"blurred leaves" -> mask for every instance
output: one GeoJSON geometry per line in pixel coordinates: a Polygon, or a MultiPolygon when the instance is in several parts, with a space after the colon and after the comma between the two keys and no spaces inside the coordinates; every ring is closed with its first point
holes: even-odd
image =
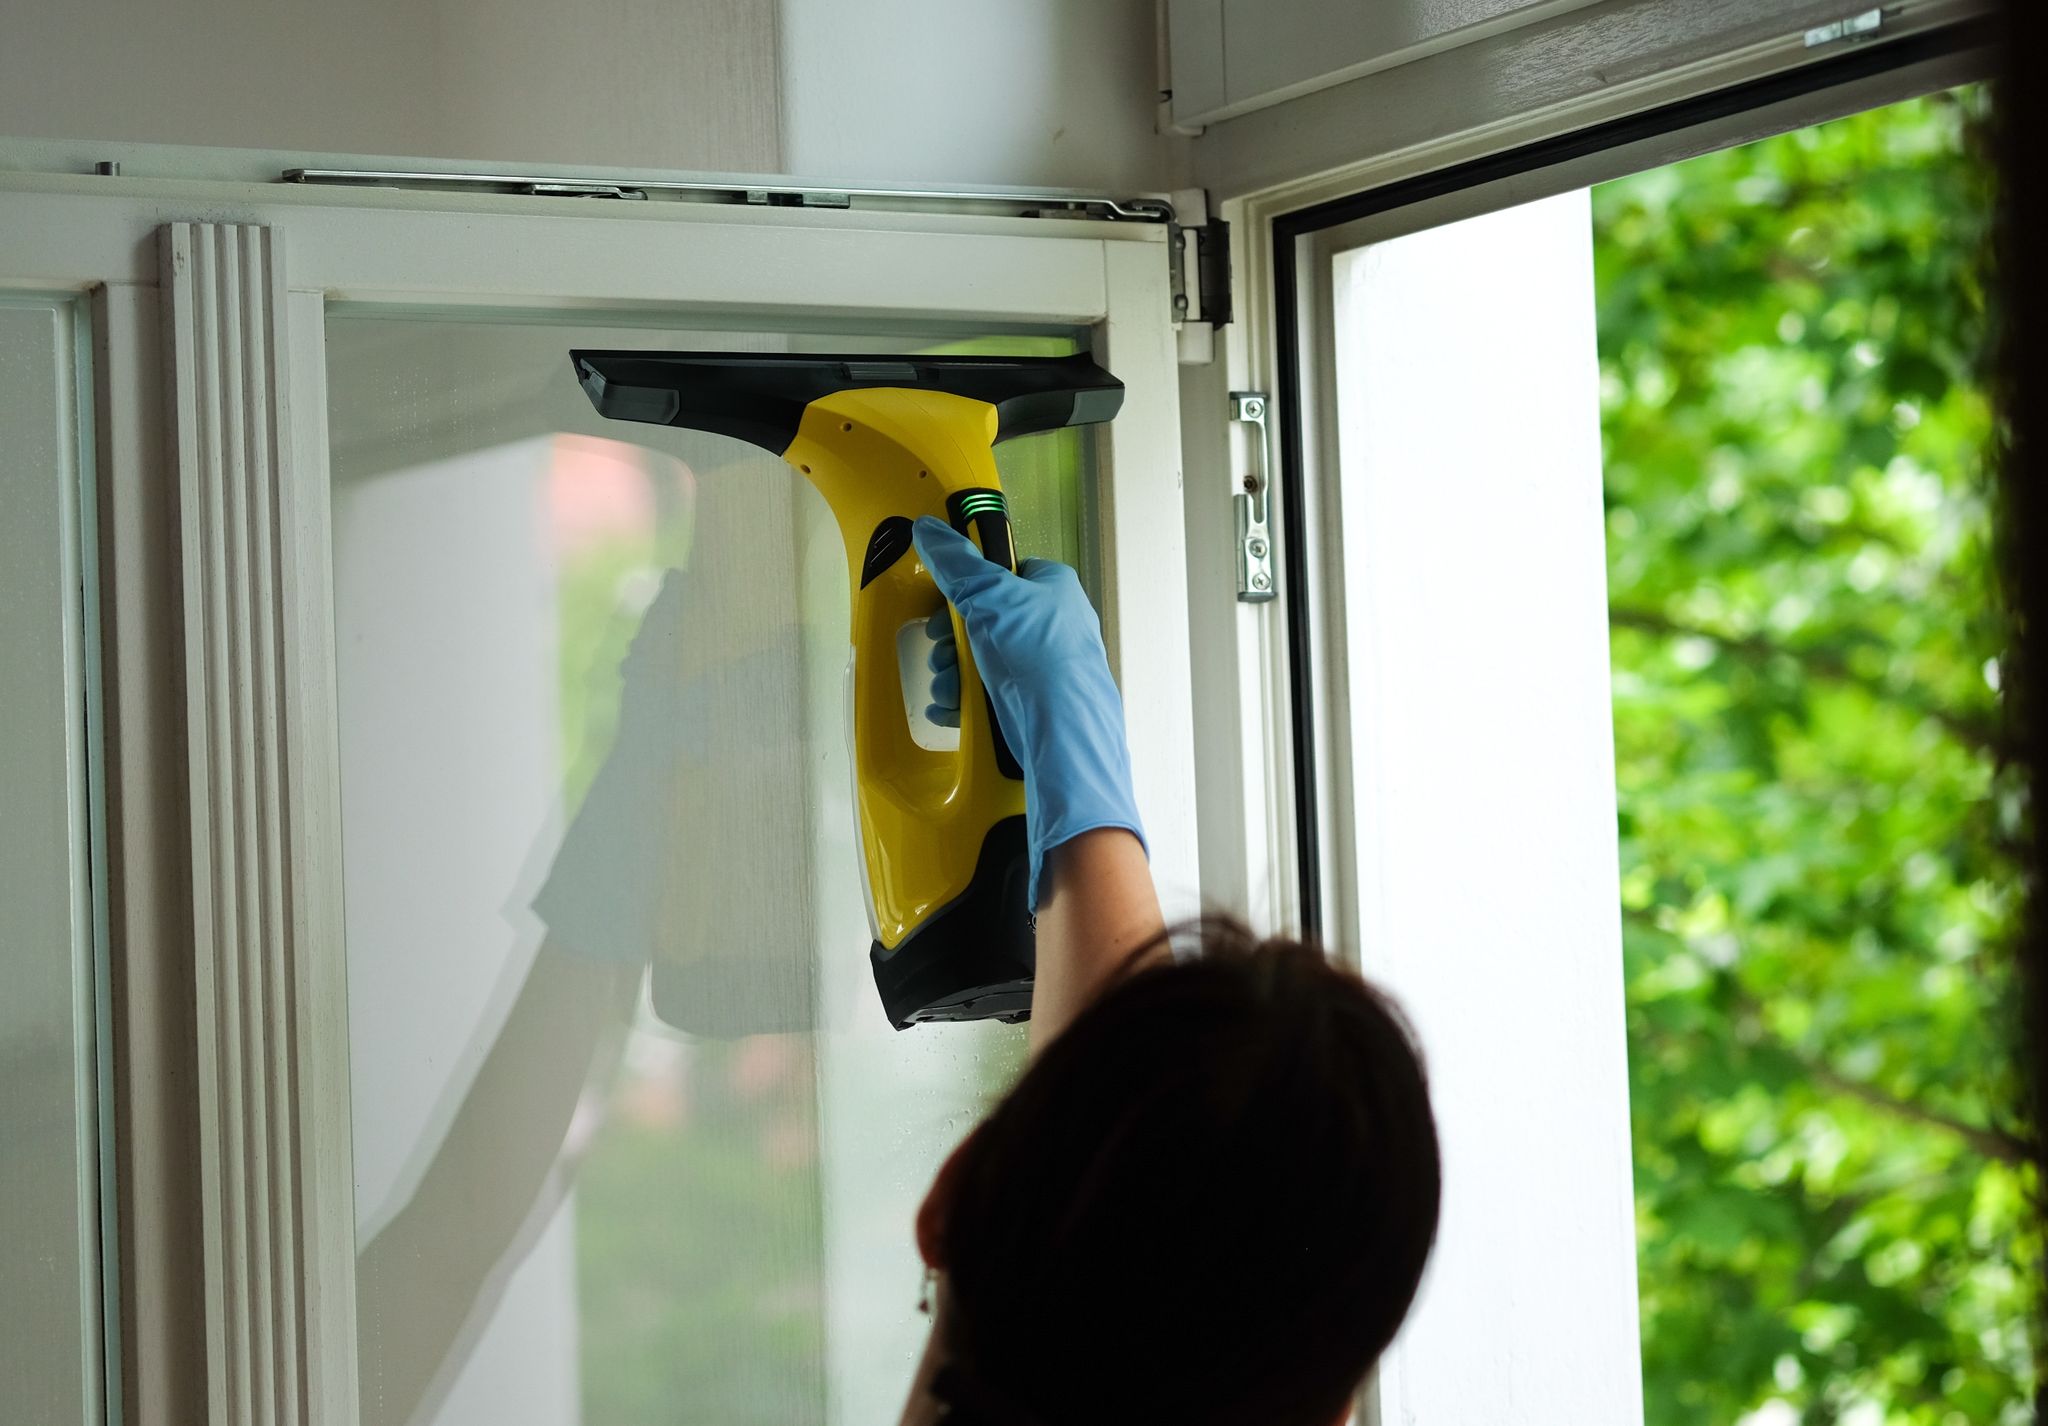
{"type": "Polygon", "coordinates": [[[2009,950],[2018,886],[2007,848],[2021,811],[2017,782],[2005,775],[1996,675],[2002,640],[1990,561],[1986,454],[1993,422],[1979,372],[1987,324],[1980,256],[1990,215],[1989,173],[1974,149],[1988,96],[1966,89],[1876,110],[1604,185],[1594,196],[1624,914],[1646,1391],[1651,1426],[1729,1426],[1742,1421],[1959,1424],[2026,1420],[2036,1348],[2025,1332],[2037,1244],[2015,1107],[2009,950]]]}

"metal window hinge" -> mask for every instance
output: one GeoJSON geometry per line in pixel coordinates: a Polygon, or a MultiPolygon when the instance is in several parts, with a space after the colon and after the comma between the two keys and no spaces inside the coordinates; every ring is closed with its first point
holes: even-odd
{"type": "Polygon", "coordinates": [[[1200,190],[1186,190],[1173,193],[1175,215],[1168,234],[1170,293],[1182,364],[1199,365],[1213,361],[1214,334],[1231,321],[1231,261],[1228,223],[1210,213],[1206,193],[1200,190]]]}
{"type": "Polygon", "coordinates": [[[1803,34],[1806,49],[1840,41],[1853,41],[1869,39],[1881,28],[1884,16],[1882,8],[1873,8],[1851,16],[1809,29],[1803,34]]]}
{"type": "Polygon", "coordinates": [[[905,211],[985,212],[1040,217],[1171,224],[1177,215],[1171,202],[1155,196],[1124,197],[1083,191],[850,187],[819,188],[723,178],[685,179],[451,171],[294,168],[283,170],[279,181],[290,183],[617,199],[746,204],[758,206],[905,211]]]}
{"type": "Polygon", "coordinates": [[[1237,548],[1237,597],[1240,602],[1261,603],[1276,598],[1277,588],[1273,557],[1269,494],[1270,476],[1266,426],[1267,396],[1260,392],[1232,392],[1229,397],[1231,420],[1250,426],[1257,473],[1242,476],[1239,492],[1235,495],[1237,548]]]}

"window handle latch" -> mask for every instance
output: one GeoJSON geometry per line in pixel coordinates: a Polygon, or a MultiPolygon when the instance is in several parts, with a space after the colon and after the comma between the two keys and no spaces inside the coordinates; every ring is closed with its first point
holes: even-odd
{"type": "Polygon", "coordinates": [[[1241,477],[1239,493],[1235,494],[1237,550],[1237,599],[1245,603],[1263,603],[1273,600],[1277,594],[1269,505],[1270,467],[1265,423],[1268,399],[1264,392],[1230,392],[1230,418],[1249,425],[1256,470],[1241,477]]]}

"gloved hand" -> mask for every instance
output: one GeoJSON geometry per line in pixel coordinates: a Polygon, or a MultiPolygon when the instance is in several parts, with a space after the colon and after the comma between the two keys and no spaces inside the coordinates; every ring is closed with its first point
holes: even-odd
{"type": "MultiPolygon", "coordinates": [[[[1092,828],[1121,827],[1144,840],[1133,793],[1121,698],[1107,664],[1098,619],[1072,568],[1054,561],[1025,559],[1015,574],[986,558],[974,544],[943,521],[926,515],[916,522],[913,535],[917,551],[946,599],[961,616],[981,679],[987,688],[1009,745],[1024,773],[1032,908],[1039,906],[1044,859],[1052,849],[1092,828]]],[[[959,674],[946,611],[940,610],[931,628],[935,638],[945,632],[929,659],[934,672],[932,721],[957,723],[960,695],[959,674]]]]}

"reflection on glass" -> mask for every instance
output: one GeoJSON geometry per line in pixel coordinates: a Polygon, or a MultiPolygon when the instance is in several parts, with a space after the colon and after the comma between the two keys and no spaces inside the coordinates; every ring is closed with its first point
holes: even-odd
{"type": "Polygon", "coordinates": [[[7,1392],[0,1420],[98,1421],[103,1370],[98,1133],[110,1109],[111,1088],[96,1076],[94,911],[88,870],[84,670],[97,656],[81,617],[80,481],[92,400],[77,346],[84,326],[74,294],[0,294],[0,429],[7,435],[7,459],[0,471],[5,546],[0,561],[0,797],[6,823],[0,834],[0,1228],[0,1380],[7,1392]]]}
{"type": "MultiPolygon", "coordinates": [[[[569,347],[733,348],[747,339],[705,334],[359,316],[329,316],[336,618],[341,716],[363,1420],[367,1423],[843,1422],[894,1419],[922,1337],[912,1213],[939,1161],[1022,1058],[1022,1029],[991,1024],[889,1029],[868,971],[843,722],[848,591],[841,544],[821,498],[776,458],[717,436],[603,422],[572,382],[569,347]]],[[[1013,443],[1001,456],[1023,552],[1076,559],[1081,438],[1070,432],[1013,443]]],[[[772,349],[928,350],[903,339],[776,339],[772,349]]],[[[1067,340],[1013,337],[967,344],[974,351],[1069,352],[1067,340]]]]}

